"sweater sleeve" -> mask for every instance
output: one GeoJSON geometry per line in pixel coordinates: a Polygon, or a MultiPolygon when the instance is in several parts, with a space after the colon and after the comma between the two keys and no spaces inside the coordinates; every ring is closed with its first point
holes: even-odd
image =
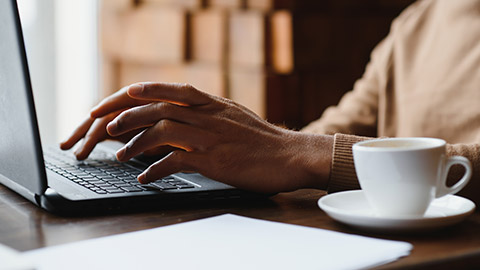
{"type": "Polygon", "coordinates": [[[360,189],[354,166],[352,150],[352,145],[357,142],[369,139],[366,137],[357,136],[338,133],[334,135],[334,142],[330,175],[329,183],[327,189],[329,193],[346,190],[356,189],[360,189]]]}

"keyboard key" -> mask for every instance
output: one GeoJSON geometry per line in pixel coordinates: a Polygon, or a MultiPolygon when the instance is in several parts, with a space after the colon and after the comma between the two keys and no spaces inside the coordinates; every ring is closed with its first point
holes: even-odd
{"type": "Polygon", "coordinates": [[[177,185],[178,188],[183,189],[194,188],[194,186],[192,185],[186,184],[188,185],[177,185]]]}
{"type": "Polygon", "coordinates": [[[67,171],[69,172],[76,175],[84,173],[84,171],[79,169],[75,169],[77,168],[69,170],[67,171]]]}
{"type": "Polygon", "coordinates": [[[124,186],[126,187],[122,187],[120,188],[128,192],[140,192],[144,190],[142,189],[137,187],[131,186],[124,186]]]}
{"type": "Polygon", "coordinates": [[[106,175],[108,176],[100,176],[97,178],[103,179],[101,180],[107,181],[116,179],[116,178],[110,175],[106,175]]]}
{"type": "Polygon", "coordinates": [[[119,171],[119,169],[115,167],[110,167],[102,169],[107,172],[114,172],[119,171]]]}
{"type": "Polygon", "coordinates": [[[111,180],[113,181],[108,181],[109,184],[113,185],[120,184],[124,184],[125,182],[118,180],[111,180]]]}
{"type": "Polygon", "coordinates": [[[132,185],[131,184],[122,182],[123,183],[117,184],[113,184],[117,187],[131,187],[132,185]]]}
{"type": "Polygon", "coordinates": [[[113,187],[113,185],[106,183],[102,183],[104,184],[98,184],[95,186],[99,187],[104,188],[109,188],[113,187]]]}
{"type": "Polygon", "coordinates": [[[143,171],[141,170],[134,169],[133,171],[132,169],[128,169],[124,171],[131,175],[137,175],[141,173],[143,171]]]}
{"type": "Polygon", "coordinates": [[[127,179],[125,180],[132,179],[136,179],[136,176],[128,175],[123,175],[116,178],[118,178],[123,180],[127,179]]]}
{"type": "Polygon", "coordinates": [[[101,176],[99,177],[104,176],[108,176],[110,175],[103,171],[93,171],[91,172],[90,173],[90,174],[96,176],[101,176]]]}
{"type": "Polygon", "coordinates": [[[171,180],[167,182],[173,185],[177,185],[185,183],[184,181],[178,180],[171,180]]]}
{"type": "Polygon", "coordinates": [[[96,180],[98,181],[89,181],[90,184],[96,185],[105,184],[105,182],[101,180],[96,180]]]}
{"type": "Polygon", "coordinates": [[[139,183],[138,180],[134,179],[135,180],[125,181],[125,182],[131,185],[138,186],[136,185],[140,185],[140,181],[139,183]]]}
{"type": "Polygon", "coordinates": [[[176,189],[177,189],[177,187],[170,184],[166,182],[158,181],[154,183],[151,184],[163,190],[176,189]]]}
{"type": "Polygon", "coordinates": [[[88,172],[88,173],[101,172],[102,172],[102,171],[94,167],[83,167],[85,168],[81,168],[84,170],[88,172]]]}
{"type": "Polygon", "coordinates": [[[117,189],[113,190],[105,190],[109,193],[124,193],[125,191],[120,189],[117,189]]]}
{"type": "Polygon", "coordinates": [[[136,185],[135,187],[141,188],[148,191],[158,191],[161,189],[159,188],[148,184],[146,185],[136,185]]]}

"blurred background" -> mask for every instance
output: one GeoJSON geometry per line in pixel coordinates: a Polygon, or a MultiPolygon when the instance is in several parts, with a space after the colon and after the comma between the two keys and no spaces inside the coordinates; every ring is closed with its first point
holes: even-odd
{"type": "Polygon", "coordinates": [[[230,98],[248,107],[271,122],[297,129],[318,118],[326,107],[337,103],[341,96],[352,88],[354,83],[362,74],[372,49],[388,32],[391,21],[414,0],[18,0],[40,127],[43,143],[55,143],[64,138],[88,115],[89,109],[102,98],[129,84],[140,81],[188,82],[206,92],[230,98]]]}

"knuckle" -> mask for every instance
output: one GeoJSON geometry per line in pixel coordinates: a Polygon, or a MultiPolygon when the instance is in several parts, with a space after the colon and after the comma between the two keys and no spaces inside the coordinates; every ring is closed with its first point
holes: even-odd
{"type": "Polygon", "coordinates": [[[184,83],[182,84],[181,85],[181,90],[183,90],[186,94],[198,96],[205,96],[205,93],[198,89],[194,86],[188,83],[184,83]]]}
{"type": "Polygon", "coordinates": [[[173,167],[175,171],[189,170],[193,170],[191,163],[189,166],[188,164],[185,152],[181,150],[176,150],[171,153],[171,163],[172,169],[173,167]]]}
{"type": "Polygon", "coordinates": [[[91,141],[96,140],[96,135],[95,137],[94,132],[88,132],[84,137],[84,141],[87,142],[91,141]]]}
{"type": "Polygon", "coordinates": [[[183,153],[180,151],[176,150],[171,153],[171,160],[174,165],[175,163],[175,166],[179,166],[179,165],[183,164],[183,153]]]}
{"type": "Polygon", "coordinates": [[[171,132],[174,128],[174,124],[171,120],[165,119],[161,119],[156,125],[156,126],[159,130],[160,131],[164,133],[171,132]]]}
{"type": "Polygon", "coordinates": [[[117,117],[116,122],[116,124],[119,129],[122,129],[126,124],[131,117],[132,113],[130,110],[128,110],[123,112],[117,117]]]}
{"type": "Polygon", "coordinates": [[[154,110],[155,110],[159,113],[163,115],[163,114],[167,114],[171,109],[172,106],[168,103],[164,102],[160,102],[153,104],[154,110]]]}
{"type": "Polygon", "coordinates": [[[194,91],[197,89],[194,86],[188,83],[182,83],[181,85],[181,89],[185,90],[186,91],[194,91]]]}
{"type": "Polygon", "coordinates": [[[124,126],[124,121],[126,120],[122,117],[118,117],[115,121],[114,124],[115,122],[116,128],[117,130],[121,130],[124,126]]]}
{"type": "Polygon", "coordinates": [[[92,142],[96,140],[92,135],[86,135],[83,139],[84,144],[87,144],[92,142]]]}

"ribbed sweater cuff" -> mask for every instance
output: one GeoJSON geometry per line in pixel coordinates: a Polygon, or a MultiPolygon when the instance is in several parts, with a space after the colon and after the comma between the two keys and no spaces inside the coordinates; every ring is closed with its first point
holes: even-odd
{"type": "Polygon", "coordinates": [[[332,162],[329,183],[327,190],[330,193],[346,190],[356,189],[360,189],[355,171],[352,152],[352,145],[357,142],[367,140],[372,138],[336,133],[334,137],[333,157],[332,162]]]}

